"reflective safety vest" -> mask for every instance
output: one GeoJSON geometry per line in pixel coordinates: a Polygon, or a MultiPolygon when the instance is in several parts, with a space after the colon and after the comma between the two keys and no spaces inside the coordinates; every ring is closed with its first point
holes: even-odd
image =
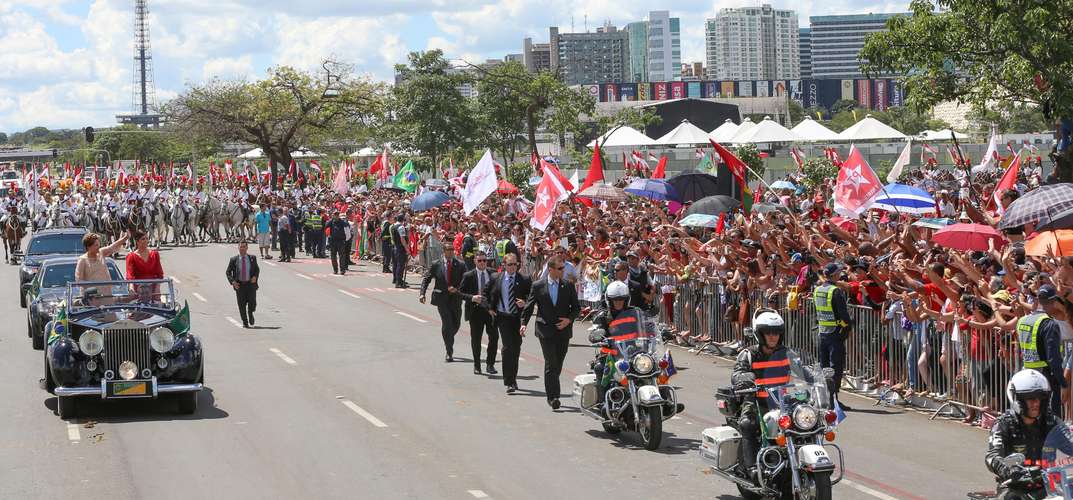
{"type": "Polygon", "coordinates": [[[751,370],[756,376],[755,384],[758,388],[757,397],[762,398],[769,397],[765,388],[770,388],[777,387],[788,384],[790,380],[790,361],[787,356],[787,350],[784,348],[779,348],[768,360],[762,361],[752,360],[751,365],[751,370]]]}
{"type": "Polygon", "coordinates": [[[511,240],[507,239],[503,239],[497,241],[495,245],[496,255],[501,262],[507,252],[507,246],[511,240]]]}
{"type": "Polygon", "coordinates": [[[318,215],[314,214],[308,216],[306,220],[306,225],[313,230],[319,230],[323,229],[323,219],[318,215]]]}
{"type": "Polygon", "coordinates": [[[1051,318],[1046,313],[1035,313],[1021,318],[1018,322],[1016,328],[1018,336],[1018,340],[1023,362],[1023,368],[1037,369],[1046,368],[1048,365],[1047,361],[1040,358],[1037,343],[1039,328],[1043,321],[1051,318]]]}
{"type": "Polygon", "coordinates": [[[391,241],[390,227],[391,225],[390,221],[385,220],[382,225],[381,230],[381,237],[383,241],[391,241]]]}
{"type": "Polygon", "coordinates": [[[814,293],[814,302],[819,326],[824,327],[830,327],[834,328],[840,326],[840,322],[836,319],[832,303],[833,296],[836,286],[829,284],[818,286],[814,293]]]}

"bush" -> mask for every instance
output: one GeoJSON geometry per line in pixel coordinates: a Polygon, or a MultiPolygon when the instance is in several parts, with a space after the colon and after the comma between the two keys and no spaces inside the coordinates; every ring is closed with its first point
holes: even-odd
{"type": "Polygon", "coordinates": [[[809,189],[814,189],[828,181],[837,177],[839,169],[828,158],[810,158],[803,164],[803,171],[805,176],[802,181],[809,189]]]}

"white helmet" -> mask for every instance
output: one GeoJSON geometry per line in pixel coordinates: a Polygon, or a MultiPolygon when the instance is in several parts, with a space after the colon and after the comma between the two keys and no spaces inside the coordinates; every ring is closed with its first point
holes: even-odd
{"type": "Polygon", "coordinates": [[[1011,410],[1020,417],[1024,408],[1023,400],[1037,398],[1041,400],[1041,415],[1050,403],[1051,389],[1047,378],[1040,372],[1034,369],[1023,369],[1012,376],[1007,385],[1006,391],[1011,410]]]}
{"type": "Polygon", "coordinates": [[[779,346],[785,341],[785,322],[779,313],[772,309],[760,309],[754,315],[752,324],[753,334],[754,338],[758,345],[764,345],[764,335],[768,333],[779,333],[779,346]]]}
{"type": "Polygon", "coordinates": [[[630,295],[629,289],[627,284],[621,281],[612,281],[607,287],[605,291],[605,298],[608,310],[612,310],[612,306],[611,302],[614,300],[625,300],[628,307],[629,303],[630,295]]]}

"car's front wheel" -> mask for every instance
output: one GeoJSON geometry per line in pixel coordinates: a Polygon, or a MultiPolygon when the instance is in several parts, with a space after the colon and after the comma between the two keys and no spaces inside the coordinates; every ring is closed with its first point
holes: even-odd
{"type": "Polygon", "coordinates": [[[20,306],[21,308],[25,308],[27,307],[27,303],[24,291],[20,284],[19,293],[19,300],[20,306]]]}
{"type": "Polygon", "coordinates": [[[188,415],[193,414],[197,411],[198,401],[197,403],[198,392],[191,392],[187,393],[182,393],[177,396],[178,406],[178,410],[180,414],[188,415]]]}
{"type": "Polygon", "coordinates": [[[69,419],[74,417],[76,413],[76,397],[65,397],[57,396],[57,410],[58,416],[62,419],[69,419]]]}
{"type": "Polygon", "coordinates": [[[36,332],[32,325],[32,323],[28,318],[27,325],[32,342],[32,346],[34,350],[44,350],[44,346],[45,340],[43,332],[36,332]]]}

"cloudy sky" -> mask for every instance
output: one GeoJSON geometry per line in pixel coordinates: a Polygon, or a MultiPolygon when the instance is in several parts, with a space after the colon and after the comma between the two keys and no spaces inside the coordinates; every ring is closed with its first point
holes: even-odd
{"type": "MultiPolygon", "coordinates": [[[[546,42],[549,25],[568,31],[571,23],[581,32],[587,16],[589,28],[608,20],[617,25],[643,19],[657,4],[633,0],[383,0],[376,2],[346,0],[150,0],[151,35],[158,102],[173,97],[190,84],[213,78],[257,78],[270,66],[281,64],[313,69],[322,58],[332,56],[350,62],[369,77],[389,81],[394,63],[403,61],[408,51],[442,48],[450,58],[477,61],[520,52],[523,37],[546,42]]],[[[133,0],[0,0],[0,131],[13,132],[40,125],[53,128],[113,125],[114,115],[131,111],[133,0]]],[[[703,21],[722,8],[760,4],[744,0],[677,0],[670,14],[682,18],[683,62],[704,60],[703,21]]],[[[770,0],[776,8],[796,8],[803,28],[809,15],[903,11],[909,0],[770,0]]]]}

